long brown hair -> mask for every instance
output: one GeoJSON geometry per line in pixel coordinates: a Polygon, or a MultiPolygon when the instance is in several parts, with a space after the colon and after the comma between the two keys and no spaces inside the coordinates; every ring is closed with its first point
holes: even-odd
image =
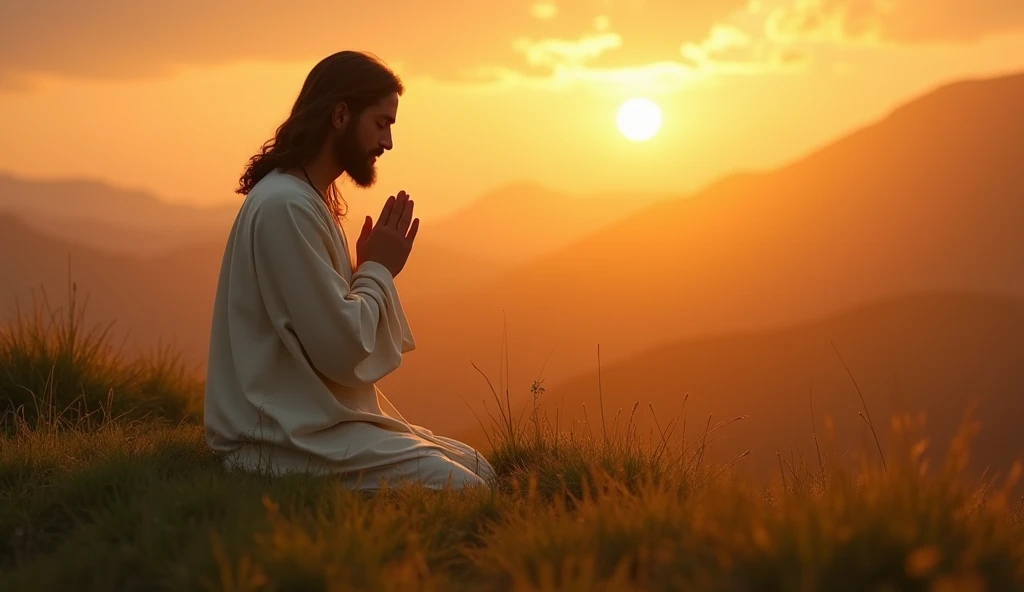
{"type": "MultiPolygon", "coordinates": [[[[363,109],[392,93],[403,94],[404,88],[400,78],[380,60],[371,54],[357,51],[341,51],[324,58],[311,69],[286,121],[279,126],[273,138],[264,143],[259,153],[251,157],[240,179],[236,193],[246,196],[264,176],[276,169],[286,170],[307,165],[317,154],[328,137],[334,107],[341,102],[347,103],[355,122],[363,109]]],[[[336,184],[332,183],[325,196],[328,208],[339,219],[344,217],[343,202],[336,184]]]]}

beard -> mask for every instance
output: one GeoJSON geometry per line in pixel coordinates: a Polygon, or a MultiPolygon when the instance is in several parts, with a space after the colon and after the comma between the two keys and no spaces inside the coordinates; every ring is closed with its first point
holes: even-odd
{"type": "Polygon", "coordinates": [[[334,157],[337,164],[358,186],[365,188],[372,186],[376,180],[376,170],[371,158],[379,155],[379,151],[368,151],[362,148],[356,133],[357,126],[349,125],[336,139],[333,148],[334,157]]]}

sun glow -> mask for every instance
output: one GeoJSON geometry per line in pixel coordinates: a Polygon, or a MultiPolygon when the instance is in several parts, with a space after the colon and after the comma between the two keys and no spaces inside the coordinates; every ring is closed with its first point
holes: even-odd
{"type": "Polygon", "coordinates": [[[651,99],[641,98],[631,98],[621,105],[618,111],[616,120],[618,128],[625,138],[636,142],[649,140],[659,131],[662,121],[661,109],[651,99]]]}

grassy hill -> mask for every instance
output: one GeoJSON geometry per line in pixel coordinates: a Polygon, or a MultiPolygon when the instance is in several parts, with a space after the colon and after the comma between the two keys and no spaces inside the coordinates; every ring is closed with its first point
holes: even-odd
{"type": "Polygon", "coordinates": [[[923,463],[920,432],[906,419],[892,423],[898,445],[887,450],[884,470],[874,458],[855,459],[823,442],[819,462],[801,467],[779,460],[779,478],[762,482],[745,480],[705,458],[706,431],[680,441],[646,440],[630,430],[608,439],[584,429],[534,428],[502,416],[489,432],[493,445],[486,452],[499,474],[492,486],[459,492],[402,485],[369,496],[342,489],[328,477],[296,475],[280,478],[226,471],[205,445],[201,427],[180,403],[195,399],[195,384],[184,380],[155,396],[152,383],[166,383],[167,365],[137,368],[136,362],[111,355],[105,337],[75,323],[69,310],[62,315],[32,315],[0,332],[0,393],[12,403],[15,395],[43,401],[42,414],[24,407],[3,417],[0,458],[0,589],[6,590],[599,590],[1011,590],[1024,588],[1024,508],[1013,487],[1021,466],[1006,467],[980,481],[963,473],[972,429],[964,429],[940,463],[923,463]],[[167,404],[140,418],[143,401],[163,398],[167,404]],[[114,397],[100,388],[82,389],[89,382],[109,381],[114,397]],[[132,401],[115,414],[110,400],[132,401]],[[47,376],[42,384],[10,377],[47,376]]]}

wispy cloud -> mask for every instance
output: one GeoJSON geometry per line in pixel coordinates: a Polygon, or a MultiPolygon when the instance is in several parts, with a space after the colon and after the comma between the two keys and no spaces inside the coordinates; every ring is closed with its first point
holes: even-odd
{"type": "Polygon", "coordinates": [[[747,0],[708,24],[699,35],[694,31],[687,37],[675,36],[665,40],[666,45],[655,50],[651,44],[638,43],[639,31],[632,31],[605,15],[596,16],[591,32],[575,39],[555,38],[535,39],[525,36],[515,41],[514,46],[526,63],[518,66],[493,66],[476,70],[480,78],[494,80],[498,86],[515,85],[563,85],[578,82],[636,85],[650,88],[669,89],[705,76],[718,74],[743,75],[799,69],[810,61],[811,55],[808,50],[774,42],[765,35],[765,21],[769,13],[760,0],[747,0]]]}
{"type": "Polygon", "coordinates": [[[754,74],[769,71],[798,68],[806,64],[811,58],[810,53],[805,50],[784,47],[773,43],[761,35],[755,35],[736,26],[723,24],[714,26],[704,41],[697,43],[685,43],[680,52],[687,61],[702,72],[722,74],[754,74]]]}
{"type": "Polygon", "coordinates": [[[551,39],[535,40],[525,37],[516,40],[514,46],[517,51],[523,54],[530,65],[546,67],[554,69],[583,66],[587,61],[592,61],[608,50],[622,47],[622,39],[620,35],[610,32],[586,36],[574,41],[559,39],[551,39]]]}
{"type": "Polygon", "coordinates": [[[785,4],[772,12],[767,24],[767,32],[772,39],[782,42],[808,41],[853,44],[901,44],[905,45],[967,43],[974,42],[989,36],[1024,29],[1024,0],[787,0],[785,4]]]}

